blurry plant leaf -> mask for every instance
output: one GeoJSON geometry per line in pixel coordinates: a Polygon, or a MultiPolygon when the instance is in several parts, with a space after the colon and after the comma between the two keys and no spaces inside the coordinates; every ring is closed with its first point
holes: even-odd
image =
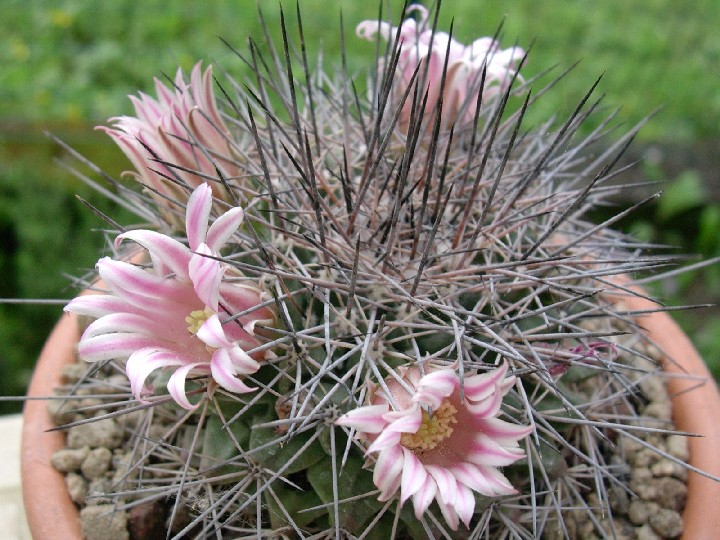
{"type": "MultiPolygon", "coordinates": [[[[337,478],[337,487],[339,500],[341,500],[376,490],[370,471],[363,469],[363,459],[355,455],[350,455],[337,478]]],[[[363,530],[364,525],[372,519],[381,509],[383,505],[373,495],[339,505],[339,511],[340,525],[348,530],[353,531],[363,530]]],[[[333,471],[331,458],[323,453],[324,459],[316,464],[308,470],[308,479],[314,490],[325,504],[333,504],[333,471]]],[[[331,522],[334,526],[334,512],[331,506],[329,513],[331,522]]]]}
{"type": "Polygon", "coordinates": [[[305,512],[300,511],[322,505],[322,502],[316,493],[311,490],[301,491],[290,486],[278,479],[271,487],[276,497],[265,491],[264,498],[270,517],[272,529],[279,529],[290,525],[285,513],[289,515],[298,527],[304,527],[319,517],[327,513],[327,507],[305,512]],[[277,501],[278,499],[284,508],[284,513],[277,501]]]}
{"type": "Polygon", "coordinates": [[[707,256],[713,256],[720,255],[720,206],[714,205],[709,205],[702,210],[699,220],[699,232],[696,243],[698,251],[707,256]]]}
{"type": "MultiPolygon", "coordinates": [[[[292,460],[291,464],[284,470],[284,476],[307,469],[326,455],[317,439],[298,456],[301,449],[314,433],[313,429],[284,442],[279,441],[284,437],[271,428],[259,428],[251,430],[249,444],[250,451],[270,443],[276,442],[258,451],[252,453],[252,458],[258,462],[261,466],[273,471],[277,471],[292,460]]],[[[256,424],[276,420],[274,412],[265,416],[256,416],[252,422],[256,424]]]]}
{"type": "Polygon", "coordinates": [[[695,171],[689,170],[680,174],[677,178],[670,182],[664,190],[663,195],[658,202],[658,215],[661,219],[666,220],[677,216],[690,209],[704,204],[707,196],[704,189],[700,175],[695,171]]]}
{"type": "Polygon", "coordinates": [[[241,421],[234,422],[226,428],[222,427],[223,423],[219,416],[211,415],[207,419],[204,430],[204,435],[202,451],[203,455],[201,465],[202,469],[214,466],[236,456],[239,452],[235,441],[243,448],[247,449],[250,431],[246,424],[241,421]]]}

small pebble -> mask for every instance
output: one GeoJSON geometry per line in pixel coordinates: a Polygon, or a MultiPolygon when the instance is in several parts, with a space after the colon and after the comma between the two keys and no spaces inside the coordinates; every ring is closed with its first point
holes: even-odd
{"type": "Polygon", "coordinates": [[[76,418],[77,401],[71,400],[52,399],[47,401],[47,410],[54,424],[60,426],[73,422],[76,418]]]}
{"type": "Polygon", "coordinates": [[[683,523],[681,515],[677,512],[667,509],[660,509],[659,511],[651,515],[649,519],[649,523],[653,530],[662,537],[667,538],[674,538],[680,535],[683,530],[683,523]]]}
{"type": "Polygon", "coordinates": [[[662,540],[662,537],[658,536],[652,528],[651,526],[646,524],[636,530],[637,540],[662,540]]]}
{"type": "Polygon", "coordinates": [[[684,462],[687,462],[689,458],[688,443],[687,437],[680,435],[670,435],[667,439],[666,444],[668,453],[674,457],[684,462]]]}
{"type": "MultiPolygon", "coordinates": [[[[664,378],[653,373],[649,373],[644,377],[640,381],[638,385],[644,396],[649,400],[653,402],[658,402],[665,401],[665,397],[667,396],[667,392],[664,378]]],[[[646,411],[645,414],[649,414],[646,411]]]]}
{"type": "Polygon", "coordinates": [[[72,472],[65,475],[65,480],[69,495],[72,501],[79,505],[85,504],[85,501],[88,490],[88,483],[81,475],[72,472]]]}
{"type": "Polygon", "coordinates": [[[640,442],[627,438],[623,438],[621,442],[621,447],[625,457],[628,461],[633,462],[637,453],[644,448],[640,442]]]}
{"type": "Polygon", "coordinates": [[[61,372],[61,379],[64,384],[73,384],[78,382],[84,376],[88,369],[88,365],[84,363],[79,363],[75,362],[70,364],[64,365],[61,372]]]}
{"type": "Polygon", "coordinates": [[[615,514],[624,513],[628,507],[629,503],[629,496],[627,490],[618,486],[614,486],[609,489],[608,496],[610,507],[615,514]]]}
{"type": "Polygon", "coordinates": [[[100,447],[90,451],[87,457],[82,463],[81,470],[84,477],[89,480],[94,480],[103,476],[109,469],[112,458],[112,453],[108,448],[100,447]]]}
{"type": "Polygon", "coordinates": [[[687,487],[684,482],[671,477],[668,477],[657,480],[658,489],[657,494],[656,501],[661,507],[675,511],[680,512],[684,509],[687,498],[687,487]]]}
{"type": "Polygon", "coordinates": [[[53,454],[51,458],[51,464],[58,472],[73,472],[79,470],[82,464],[87,457],[90,451],[89,446],[84,446],[81,448],[74,449],[66,448],[60,449],[53,454]]]}
{"type": "Polygon", "coordinates": [[[95,506],[109,504],[113,502],[111,497],[106,495],[112,492],[112,487],[109,481],[104,476],[88,482],[88,491],[86,497],[86,504],[95,506]]]}
{"type": "Polygon", "coordinates": [[[660,508],[657,503],[644,501],[639,499],[633,499],[630,503],[628,511],[628,518],[630,522],[636,525],[642,525],[648,522],[650,515],[658,511],[660,508]]]}
{"type": "Polygon", "coordinates": [[[671,417],[671,405],[669,401],[658,401],[650,403],[644,410],[643,413],[644,416],[670,422],[671,417]]]}
{"type": "Polygon", "coordinates": [[[123,482],[138,477],[138,468],[134,467],[133,456],[131,453],[123,453],[116,449],[116,452],[113,456],[112,461],[113,477],[112,481],[114,485],[119,485],[123,482]]]}
{"type": "Polygon", "coordinates": [[[646,468],[651,466],[658,462],[660,458],[658,454],[652,450],[648,448],[644,448],[637,452],[634,463],[635,467],[639,467],[646,468]]]}
{"type": "Polygon", "coordinates": [[[96,447],[105,447],[111,449],[117,448],[122,444],[123,436],[123,432],[112,418],[94,421],[72,427],[68,430],[67,443],[70,448],[81,448],[85,446],[96,447]]]}
{"type": "Polygon", "coordinates": [[[681,464],[664,458],[653,465],[652,464],[651,471],[654,477],[672,477],[680,479],[684,481],[687,477],[687,468],[681,464]]]}
{"type": "Polygon", "coordinates": [[[129,534],[127,530],[127,519],[126,512],[118,509],[114,505],[106,504],[99,505],[87,506],[80,511],[81,527],[83,536],[85,540],[129,540],[129,534]]]}

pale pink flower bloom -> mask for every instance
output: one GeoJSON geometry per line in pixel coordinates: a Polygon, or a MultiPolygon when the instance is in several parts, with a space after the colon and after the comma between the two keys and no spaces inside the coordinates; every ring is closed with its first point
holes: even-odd
{"type": "Polygon", "coordinates": [[[505,377],[509,365],[504,364],[487,373],[466,375],[462,380],[453,368],[427,369],[424,377],[416,367],[401,370],[402,383],[392,377],[385,378],[385,383],[391,395],[391,400],[378,385],[371,385],[368,398],[370,405],[352,410],[338,419],[336,424],[357,429],[357,439],[370,443],[366,453],[377,455],[372,479],[380,491],[379,501],[389,500],[400,489],[401,504],[412,497],[416,516],[419,520],[435,499],[449,526],[456,531],[460,520],[468,527],[476,506],[473,491],[492,498],[517,492],[497,467],[509,465],[526,456],[517,442],[532,432],[533,428],[503,421],[498,418],[503,397],[515,383],[516,377],[505,377]]]}
{"type": "MultiPolygon", "coordinates": [[[[418,81],[422,80],[427,69],[425,90],[429,93],[425,110],[426,116],[434,112],[439,100],[443,69],[447,52],[448,64],[444,89],[442,114],[445,125],[451,125],[457,121],[468,122],[474,118],[483,65],[487,66],[486,77],[483,92],[483,99],[488,99],[505,91],[516,73],[518,61],[524,57],[525,51],[518,47],[501,50],[498,42],[489,37],[481,37],[469,45],[464,45],[445,33],[436,31],[434,35],[428,24],[429,12],[422,5],[410,5],[405,13],[415,11],[420,14],[420,21],[411,18],[404,20],[399,28],[400,51],[393,86],[393,91],[396,99],[401,98],[411,81],[414,72],[421,63],[426,63],[418,71],[418,81]]],[[[398,34],[398,28],[386,22],[368,20],[360,23],[356,29],[357,36],[373,41],[378,33],[387,41],[393,42],[398,34]]],[[[413,96],[412,90],[403,106],[400,122],[406,128],[410,116],[413,96]]]]}
{"type": "Polygon", "coordinates": [[[144,399],[150,391],[145,385],[146,378],[156,369],[170,367],[175,370],[167,384],[168,390],[177,403],[188,410],[194,408],[186,396],[185,384],[187,375],[208,375],[221,387],[231,392],[243,393],[253,391],[239,377],[257,372],[263,354],[247,354],[262,343],[255,334],[256,324],[269,325],[275,321],[273,310],[263,305],[264,296],[258,288],[237,281],[230,266],[214,258],[243,221],[243,210],[235,206],[208,225],[212,204],[212,194],[208,184],[202,184],[194,190],[187,203],[186,228],[189,247],[169,236],[151,230],[132,230],[119,235],[116,240],[116,246],[124,240],[134,241],[149,252],[151,263],[147,269],[129,262],[103,257],[97,264],[100,278],[111,291],[107,294],[80,295],[67,305],[66,310],[95,318],[82,335],[78,348],[79,356],[87,361],[127,358],[126,369],[132,392],[139,399],[144,399]]]}
{"type": "MultiPolygon", "coordinates": [[[[138,96],[130,96],[137,116],[111,117],[112,127],[98,127],[109,134],[130,160],[135,168],[140,181],[151,188],[150,192],[155,198],[161,209],[169,205],[167,200],[155,194],[153,190],[182,202],[183,189],[167,178],[180,179],[192,190],[207,180],[201,175],[217,178],[216,166],[226,178],[237,177],[240,173],[231,156],[230,133],[219,112],[213,90],[212,66],[203,72],[199,61],[193,68],[189,83],[185,81],[182,71],[178,68],[173,87],[169,88],[159,80],[155,78],[156,99],[142,92],[138,96]]],[[[228,201],[225,190],[219,182],[213,188],[216,197],[228,201]]],[[[179,221],[175,218],[172,224],[179,225],[179,221]]]]}

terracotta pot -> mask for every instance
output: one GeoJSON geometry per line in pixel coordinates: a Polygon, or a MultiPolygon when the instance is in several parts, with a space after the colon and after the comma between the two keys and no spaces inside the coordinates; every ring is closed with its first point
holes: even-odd
{"type": "Polygon", "coordinates": [[[64,435],[61,431],[48,432],[54,425],[47,410],[47,401],[39,398],[50,396],[61,383],[61,370],[63,366],[75,361],[75,348],[79,338],[78,318],[73,314],[64,314],[51,333],[42,350],[28,390],[28,397],[23,410],[23,425],[21,455],[21,470],[24,505],[32,537],[36,540],[77,540],[82,537],[78,510],[70,498],[63,475],[55,470],[50,463],[52,454],[64,446],[64,435]]]}
{"type": "MultiPolygon", "coordinates": [[[[720,476],[720,395],[717,386],[699,355],[687,337],[666,312],[636,316],[637,321],[648,333],[651,340],[666,356],[665,369],[670,373],[682,375],[669,380],[668,385],[673,401],[673,415],[678,430],[703,435],[689,439],[690,465],[716,476],[720,476]],[[691,375],[701,380],[691,380],[685,375],[691,375]]],[[[77,540],[81,538],[79,515],[67,492],[63,475],[55,471],[50,464],[51,455],[63,445],[63,433],[46,431],[54,426],[46,409],[46,402],[41,399],[31,399],[25,403],[22,448],[22,474],[24,502],[31,532],[35,540],[77,540]]],[[[79,334],[76,315],[65,314],[54,329],[41,353],[28,393],[30,398],[40,398],[51,395],[54,388],[60,384],[60,372],[63,365],[73,362],[75,358],[75,347],[79,334]]],[[[720,513],[711,508],[720,498],[720,483],[690,471],[688,483],[688,499],[684,514],[685,524],[684,540],[720,539],[720,513]]],[[[653,310],[658,307],[647,299],[627,295],[622,300],[631,312],[653,310]]]]}

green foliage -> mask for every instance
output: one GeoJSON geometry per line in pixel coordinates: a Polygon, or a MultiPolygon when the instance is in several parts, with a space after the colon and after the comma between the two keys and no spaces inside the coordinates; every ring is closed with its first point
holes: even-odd
{"type": "MultiPolygon", "coordinates": [[[[364,493],[374,492],[376,489],[372,481],[372,473],[363,469],[363,459],[356,455],[350,455],[337,478],[336,487],[339,501],[364,493]]],[[[382,509],[382,503],[378,502],[374,496],[368,496],[351,503],[340,504],[338,510],[340,526],[350,530],[363,530],[365,526],[382,509]]],[[[308,478],[314,492],[318,494],[324,503],[332,504],[334,500],[333,489],[333,468],[329,457],[307,470],[308,478]]],[[[330,512],[332,521],[334,525],[334,513],[330,512]]]]}
{"type": "MultiPolygon", "coordinates": [[[[665,110],[640,136],[646,139],[690,140],[694,138],[717,136],[720,107],[715,78],[710,76],[720,59],[720,7],[713,1],[677,2],[670,0],[543,2],[541,6],[534,0],[505,2],[445,0],[438,24],[447,29],[454,17],[456,37],[469,43],[479,35],[492,35],[502,22],[503,45],[532,46],[532,54],[525,71],[530,76],[557,64],[561,70],[580,60],[574,77],[562,82],[560,91],[544,97],[532,113],[537,120],[568,112],[599,73],[605,73],[602,89],[608,93],[610,105],[623,107],[630,122],[637,121],[655,107],[664,106],[665,110]]],[[[108,2],[71,0],[56,3],[5,1],[0,28],[0,47],[4,56],[0,79],[0,118],[15,118],[43,122],[102,122],[109,116],[131,111],[125,95],[152,88],[152,76],[173,75],[178,64],[187,70],[198,58],[216,64],[240,77],[244,68],[216,36],[222,37],[242,51],[250,34],[262,44],[262,30],[255,13],[255,3],[221,0],[198,3],[168,3],[157,0],[108,2]]],[[[361,69],[362,57],[371,58],[375,44],[354,40],[354,26],[361,20],[378,18],[377,4],[342,0],[329,4],[321,0],[302,0],[305,35],[314,45],[321,40],[327,58],[337,59],[340,46],[339,33],[331,30],[339,27],[339,12],[343,11],[351,74],[361,69]]],[[[271,30],[279,24],[279,2],[261,3],[271,30]]],[[[398,20],[402,2],[388,2],[394,20],[398,20]]],[[[281,2],[289,17],[294,17],[295,2],[281,2]]]]}
{"type": "MultiPolygon", "coordinates": [[[[105,223],[81,204],[75,197],[76,193],[107,213],[127,219],[123,212],[90,189],[70,179],[70,175],[58,173],[58,165],[52,160],[57,148],[45,137],[32,140],[41,143],[33,146],[9,145],[0,151],[0,266],[3,278],[0,284],[0,298],[70,299],[76,293],[68,276],[81,276],[93,267],[106,242],[104,235],[97,231],[106,227],[105,223]]],[[[0,367],[4,375],[0,381],[0,395],[20,396],[24,394],[34,362],[47,335],[62,312],[62,304],[52,305],[0,305],[0,367]]],[[[2,402],[0,412],[18,411],[21,403],[2,402]]]]}

